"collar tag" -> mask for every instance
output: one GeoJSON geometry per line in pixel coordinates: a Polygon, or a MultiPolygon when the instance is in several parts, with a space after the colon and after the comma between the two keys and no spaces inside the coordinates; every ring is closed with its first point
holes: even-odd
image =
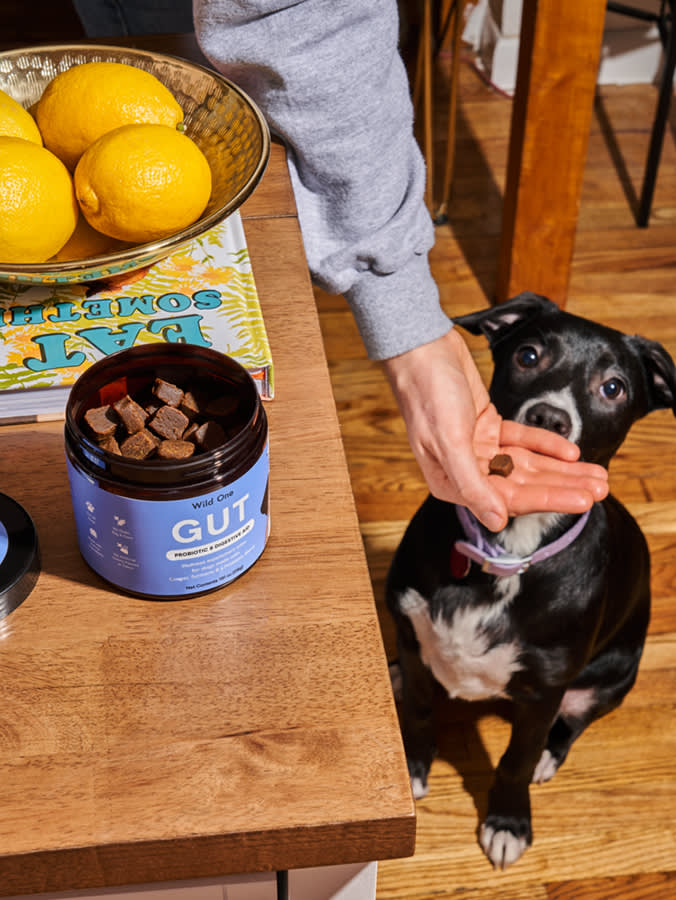
{"type": "Polygon", "coordinates": [[[497,558],[487,557],[483,562],[481,566],[482,571],[486,573],[503,575],[514,574],[520,575],[529,569],[532,561],[532,556],[524,557],[513,557],[505,554],[497,558]]]}

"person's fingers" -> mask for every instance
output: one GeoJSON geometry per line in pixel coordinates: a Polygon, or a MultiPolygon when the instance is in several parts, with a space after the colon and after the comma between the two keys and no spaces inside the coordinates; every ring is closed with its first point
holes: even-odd
{"type": "MultiPolygon", "coordinates": [[[[568,462],[555,458],[535,453],[519,448],[507,446],[500,448],[500,452],[510,455],[514,464],[513,476],[514,480],[522,483],[537,477],[553,478],[558,479],[562,483],[569,482],[589,485],[599,483],[607,486],[608,480],[608,473],[605,468],[597,464],[578,461],[568,462]]],[[[486,466],[488,471],[490,466],[490,458],[486,455],[486,466]]]]}
{"type": "Polygon", "coordinates": [[[502,494],[510,514],[515,516],[538,512],[582,513],[591,508],[596,499],[593,493],[580,487],[542,483],[510,484],[508,479],[500,479],[500,483],[496,486],[496,490],[502,494]]]}
{"type": "Polygon", "coordinates": [[[579,491],[592,496],[595,501],[603,499],[608,494],[608,483],[606,479],[598,478],[592,475],[581,474],[574,477],[562,472],[543,472],[531,471],[524,474],[516,470],[507,479],[500,476],[490,476],[489,480],[494,484],[496,490],[505,497],[505,491],[501,489],[507,484],[511,495],[525,489],[531,490],[540,489],[547,491],[551,489],[568,491],[573,493],[579,491]],[[496,478],[500,479],[496,484],[496,478]]]}
{"type": "Polygon", "coordinates": [[[471,443],[464,448],[461,444],[454,448],[452,462],[423,451],[417,458],[424,478],[432,494],[438,499],[468,507],[489,530],[498,531],[507,524],[508,514],[507,506],[501,494],[480,469],[480,463],[475,454],[471,443]],[[448,471],[453,473],[452,480],[448,475],[448,471]]]}
{"type": "Polygon", "coordinates": [[[503,420],[501,425],[500,438],[501,445],[517,445],[538,453],[568,461],[574,461],[578,459],[580,451],[578,446],[560,435],[544,429],[522,424],[509,420],[503,420]]]}

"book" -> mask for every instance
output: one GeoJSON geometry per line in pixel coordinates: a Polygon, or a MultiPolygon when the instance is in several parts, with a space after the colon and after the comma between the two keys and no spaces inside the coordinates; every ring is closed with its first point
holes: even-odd
{"type": "Polygon", "coordinates": [[[81,373],[99,359],[121,349],[154,341],[182,342],[212,347],[234,358],[251,373],[263,400],[274,397],[274,368],[240,214],[236,213],[154,265],[109,280],[77,284],[0,283],[0,424],[41,421],[64,418],[69,389],[81,373]]]}

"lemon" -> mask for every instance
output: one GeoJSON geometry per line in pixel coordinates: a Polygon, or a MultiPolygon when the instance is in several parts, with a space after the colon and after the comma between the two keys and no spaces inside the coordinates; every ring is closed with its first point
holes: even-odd
{"type": "Polygon", "coordinates": [[[198,219],[208,202],[211,191],[211,169],[201,150],[188,136],[167,125],[124,125],[102,136],[81,157],[74,174],[75,187],[80,209],[91,226],[107,235],[134,243],[145,243],[160,239],[183,229],[198,219]]]}
{"type": "Polygon", "coordinates": [[[43,263],[60,250],[72,234],[77,221],[78,211],[71,175],[61,161],[48,150],[31,141],[11,136],[0,136],[0,263],[43,263]]]}
{"type": "Polygon", "coordinates": [[[101,233],[92,228],[81,213],[74,231],[68,241],[53,257],[53,261],[64,261],[83,260],[97,256],[105,255],[125,247],[124,243],[101,233]]]}
{"type": "Polygon", "coordinates": [[[41,145],[43,142],[37,124],[29,112],[19,103],[4,91],[0,90],[0,135],[19,137],[41,145]]]}
{"type": "Polygon", "coordinates": [[[73,66],[60,73],[48,84],[37,105],[36,118],[45,146],[57,155],[72,172],[81,155],[94,141],[107,132],[125,124],[138,123],[155,123],[174,126],[183,121],[183,112],[171,91],[149,72],[128,64],[112,62],[91,62],[73,66]]]}

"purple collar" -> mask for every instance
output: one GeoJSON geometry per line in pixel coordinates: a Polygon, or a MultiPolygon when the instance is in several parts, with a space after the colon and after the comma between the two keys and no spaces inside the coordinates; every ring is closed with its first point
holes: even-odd
{"type": "Polygon", "coordinates": [[[487,540],[472,513],[466,507],[456,506],[455,509],[467,540],[455,541],[454,549],[464,556],[478,563],[484,572],[498,576],[508,576],[525,572],[530,566],[553,556],[570,545],[582,531],[588,520],[590,514],[588,510],[578,518],[571,528],[555,541],[537,549],[533,554],[523,557],[515,557],[505,553],[504,549],[496,543],[487,540]]]}

